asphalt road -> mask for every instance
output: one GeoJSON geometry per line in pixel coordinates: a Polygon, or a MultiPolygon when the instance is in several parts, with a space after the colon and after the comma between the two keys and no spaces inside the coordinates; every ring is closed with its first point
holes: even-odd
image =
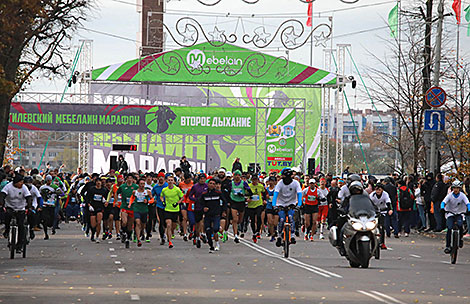
{"type": "Polygon", "coordinates": [[[282,251],[264,237],[257,245],[247,238],[237,245],[231,240],[221,246],[221,252],[209,254],[207,244],[199,250],[177,236],[174,249],[159,245],[156,239],[140,248],[133,244],[127,250],[119,241],[113,240],[95,244],[84,237],[78,224],[62,224],[62,229],[48,241],[44,241],[41,234],[30,244],[27,258],[9,259],[5,239],[0,240],[0,303],[9,303],[139,303],[340,303],[470,303],[470,245],[460,250],[457,265],[450,265],[448,256],[443,254],[442,234],[435,237],[413,235],[408,238],[388,239],[387,243],[392,250],[382,251],[381,260],[372,260],[369,269],[351,269],[349,265],[326,240],[311,242],[299,241],[293,246],[290,259],[280,257],[282,251]]]}

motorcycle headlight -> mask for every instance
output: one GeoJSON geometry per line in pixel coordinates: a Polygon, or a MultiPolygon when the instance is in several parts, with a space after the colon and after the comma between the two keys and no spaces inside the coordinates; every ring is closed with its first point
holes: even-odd
{"type": "Polygon", "coordinates": [[[368,221],[365,225],[367,230],[372,230],[376,228],[377,226],[377,222],[374,218],[374,220],[368,221]]]}
{"type": "Polygon", "coordinates": [[[363,229],[364,227],[362,223],[360,222],[352,222],[352,225],[353,229],[357,230],[358,231],[364,230],[363,229]]]}

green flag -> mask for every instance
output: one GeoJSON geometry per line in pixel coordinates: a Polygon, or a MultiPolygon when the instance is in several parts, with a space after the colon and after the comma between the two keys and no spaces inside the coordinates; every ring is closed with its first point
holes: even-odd
{"type": "Polygon", "coordinates": [[[393,37],[393,38],[397,37],[398,27],[398,4],[390,11],[388,19],[389,27],[391,31],[391,37],[393,37]]]}
{"type": "Polygon", "coordinates": [[[467,30],[467,36],[470,36],[470,5],[468,6],[464,9],[465,13],[465,19],[468,23],[469,22],[467,30]]]}

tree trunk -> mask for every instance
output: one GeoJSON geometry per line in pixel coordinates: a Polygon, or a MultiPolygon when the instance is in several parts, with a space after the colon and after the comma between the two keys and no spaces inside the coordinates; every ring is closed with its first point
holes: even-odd
{"type": "Polygon", "coordinates": [[[2,165],[3,163],[3,159],[4,159],[7,142],[7,138],[9,121],[11,98],[9,95],[5,94],[0,94],[0,158],[2,161],[2,165]]]}

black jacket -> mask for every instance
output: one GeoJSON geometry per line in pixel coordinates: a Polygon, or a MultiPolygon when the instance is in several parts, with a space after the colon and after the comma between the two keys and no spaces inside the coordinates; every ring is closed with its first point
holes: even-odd
{"type": "Polygon", "coordinates": [[[191,167],[190,163],[186,160],[187,161],[180,161],[180,167],[184,173],[190,173],[190,169],[191,167]]]}
{"type": "Polygon", "coordinates": [[[394,206],[396,209],[397,201],[397,190],[396,186],[390,183],[388,183],[384,185],[384,189],[386,193],[387,192],[390,198],[393,207],[394,206]]]}
{"type": "Polygon", "coordinates": [[[119,160],[118,163],[118,170],[120,174],[123,174],[128,172],[128,165],[126,161],[124,160],[119,160]]]}
{"type": "Polygon", "coordinates": [[[432,189],[431,195],[431,199],[433,203],[437,204],[441,205],[439,204],[443,201],[447,194],[447,185],[442,181],[437,181],[434,185],[432,189]]]}
{"type": "Polygon", "coordinates": [[[227,206],[226,201],[221,191],[215,190],[209,190],[203,193],[200,199],[200,203],[203,209],[207,207],[209,209],[205,214],[209,216],[219,216],[223,213],[222,212],[226,210],[227,206]]]}
{"type": "Polygon", "coordinates": [[[232,168],[232,173],[236,171],[237,170],[241,170],[239,171],[243,172],[242,164],[239,162],[234,162],[232,168]]]}
{"type": "Polygon", "coordinates": [[[435,181],[431,179],[432,180],[426,180],[426,182],[422,185],[421,190],[423,198],[426,203],[430,203],[431,201],[431,195],[433,187],[434,187],[435,181]]]}

